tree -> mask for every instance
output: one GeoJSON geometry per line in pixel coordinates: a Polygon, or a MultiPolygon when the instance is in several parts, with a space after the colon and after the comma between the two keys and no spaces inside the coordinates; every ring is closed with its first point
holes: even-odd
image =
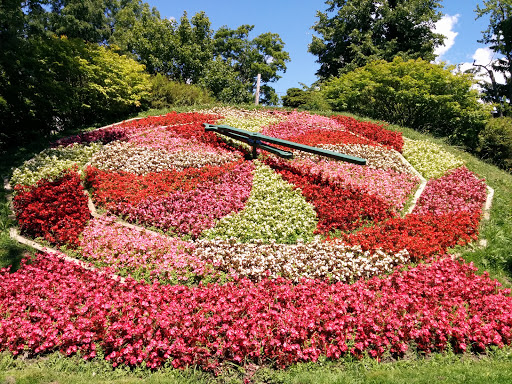
{"type": "Polygon", "coordinates": [[[505,84],[500,85],[495,82],[493,86],[487,88],[487,95],[493,102],[500,103],[504,98],[509,105],[512,101],[512,0],[487,0],[483,2],[483,7],[477,6],[476,12],[478,18],[489,15],[489,27],[483,32],[483,37],[479,42],[486,44],[490,44],[490,48],[495,52],[501,56],[491,64],[492,70],[503,73],[505,79],[505,84]]]}
{"type": "Polygon", "coordinates": [[[334,110],[347,111],[383,120],[450,138],[452,142],[474,149],[478,140],[478,135],[490,115],[487,106],[479,102],[479,92],[471,88],[476,84],[471,74],[453,73],[454,67],[446,67],[442,64],[435,64],[419,59],[406,61],[397,56],[391,63],[384,60],[373,61],[364,66],[326,82],[323,91],[334,110]]]}
{"type": "Polygon", "coordinates": [[[50,20],[51,30],[58,36],[64,35],[70,38],[79,38],[89,42],[103,43],[108,39],[111,33],[107,11],[108,3],[104,0],[51,0],[51,7],[50,20]]]}
{"type": "Polygon", "coordinates": [[[321,92],[319,87],[315,85],[309,87],[301,83],[303,87],[302,89],[294,87],[295,88],[289,88],[286,95],[282,99],[284,107],[299,108],[309,110],[330,110],[331,108],[325,99],[323,92],[321,92]]]}
{"type": "Polygon", "coordinates": [[[440,19],[441,14],[438,10],[441,1],[435,0],[327,0],[328,9],[324,12],[317,11],[318,20],[312,28],[321,36],[314,36],[308,51],[319,57],[317,61],[321,66],[316,74],[323,79],[338,75],[342,71],[348,71],[364,65],[373,60],[382,59],[390,61],[397,55],[407,59],[421,58],[430,62],[435,58],[434,51],[435,47],[443,43],[444,36],[431,32],[435,22],[440,19]]]}
{"type": "Polygon", "coordinates": [[[175,80],[190,83],[197,83],[202,76],[202,74],[209,61],[213,60],[213,51],[212,30],[210,29],[211,23],[204,12],[200,12],[194,15],[189,22],[186,11],[180,21],[175,33],[175,37],[176,41],[175,46],[175,60],[171,77],[175,80]]]}
{"type": "Polygon", "coordinates": [[[286,63],[290,61],[289,53],[284,50],[284,43],[281,39],[278,34],[268,32],[259,35],[251,40],[249,37],[250,32],[254,29],[254,25],[243,25],[234,30],[224,26],[218,29],[214,36],[214,55],[219,58],[232,67],[237,74],[240,82],[249,84],[251,93],[254,88],[256,80],[258,74],[261,74],[261,81],[262,85],[260,90],[262,103],[271,104],[277,104],[278,98],[273,88],[268,85],[282,77],[277,73],[281,71],[286,72],[286,63]]]}
{"type": "Polygon", "coordinates": [[[250,103],[253,98],[251,91],[252,87],[252,82],[243,82],[238,75],[238,74],[232,66],[217,57],[208,63],[198,84],[209,90],[214,97],[221,102],[237,104],[241,104],[250,103]]]}

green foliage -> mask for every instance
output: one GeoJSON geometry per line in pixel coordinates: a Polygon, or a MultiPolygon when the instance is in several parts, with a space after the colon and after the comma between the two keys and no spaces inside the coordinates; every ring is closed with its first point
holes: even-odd
{"type": "Polygon", "coordinates": [[[323,79],[339,75],[340,70],[344,72],[363,66],[374,60],[383,59],[390,62],[397,55],[409,59],[423,58],[428,61],[434,60],[434,49],[443,42],[444,36],[432,32],[433,24],[440,19],[441,14],[438,10],[441,6],[438,0],[390,0],[385,2],[373,0],[326,0],[327,10],[323,12],[317,11],[318,20],[312,28],[321,36],[314,36],[308,51],[319,57],[317,61],[321,66],[317,73],[323,79]]]}
{"type": "Polygon", "coordinates": [[[158,74],[153,77],[151,87],[151,107],[156,108],[166,108],[174,106],[181,106],[204,105],[212,103],[213,99],[209,96],[208,91],[196,85],[190,84],[186,84],[169,80],[167,77],[161,74],[158,74]]]}
{"type": "Polygon", "coordinates": [[[234,68],[218,57],[208,63],[202,77],[197,84],[209,90],[212,95],[218,100],[225,103],[238,104],[250,103],[253,98],[252,93],[248,90],[252,89],[252,83],[240,80],[234,68]]]}
{"type": "Polygon", "coordinates": [[[323,93],[313,87],[309,88],[304,85],[304,89],[296,88],[289,88],[286,95],[282,99],[284,107],[299,108],[309,110],[328,110],[331,108],[329,104],[325,99],[323,93]]]}
{"type": "Polygon", "coordinates": [[[512,118],[508,117],[502,117],[500,118],[490,119],[483,130],[479,133],[479,143],[477,151],[482,158],[491,160],[495,164],[504,169],[512,172],[512,118]]]}
{"type": "Polygon", "coordinates": [[[19,54],[18,65],[5,72],[6,92],[2,95],[5,101],[0,122],[1,131],[7,134],[4,140],[17,138],[26,140],[36,135],[46,136],[65,127],[74,125],[78,126],[120,118],[136,111],[145,105],[149,92],[149,76],[144,71],[144,66],[125,56],[120,55],[112,49],[92,43],[86,43],[82,40],[54,37],[40,37],[26,40],[20,43],[26,53],[19,54]]]}
{"type": "Polygon", "coordinates": [[[107,2],[104,0],[51,0],[52,11],[49,16],[53,31],[59,36],[64,35],[70,38],[79,38],[89,42],[96,42],[100,43],[106,40],[110,34],[110,27],[108,23],[107,10],[107,2]]]}
{"type": "Polygon", "coordinates": [[[452,73],[453,68],[438,64],[433,64],[420,59],[406,61],[397,56],[391,63],[381,60],[372,62],[367,65],[328,81],[325,86],[324,91],[327,99],[334,109],[340,111],[344,110],[398,124],[449,138],[453,143],[462,144],[469,148],[475,148],[479,133],[490,116],[488,108],[480,103],[478,92],[472,89],[474,82],[471,74],[452,73]]]}

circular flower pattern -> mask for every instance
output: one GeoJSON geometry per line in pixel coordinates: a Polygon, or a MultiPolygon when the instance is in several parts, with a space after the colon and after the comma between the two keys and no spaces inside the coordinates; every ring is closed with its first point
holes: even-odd
{"type": "Polygon", "coordinates": [[[512,306],[510,295],[487,277],[475,275],[474,268],[445,256],[449,248],[475,240],[486,195],[486,183],[434,144],[409,141],[379,125],[339,116],[330,118],[302,112],[248,111],[226,108],[137,119],[61,140],[14,172],[11,181],[15,186],[14,206],[22,233],[75,249],[73,253],[97,269],[91,272],[65,263],[56,254],[44,253],[12,275],[3,270],[0,274],[0,349],[36,354],[58,349],[69,355],[79,352],[87,359],[95,356],[98,345],[113,364],[160,366],[170,359],[176,368],[196,364],[206,369],[216,369],[225,361],[273,362],[282,367],[298,361],[314,361],[322,355],[335,359],[345,354],[380,356],[387,352],[401,356],[411,343],[424,353],[448,349],[482,351],[490,345],[502,346],[512,342],[512,313],[500,309],[512,306]],[[203,123],[224,124],[368,159],[368,166],[345,164],[294,150],[294,160],[285,160],[260,150],[258,159],[249,160],[247,147],[204,130],[203,123]],[[87,210],[85,191],[102,215],[87,210]],[[44,284],[28,284],[28,278],[43,278],[44,284]],[[122,282],[108,277],[113,273],[127,278],[122,282]],[[404,267],[422,259],[421,265],[404,267]]]}

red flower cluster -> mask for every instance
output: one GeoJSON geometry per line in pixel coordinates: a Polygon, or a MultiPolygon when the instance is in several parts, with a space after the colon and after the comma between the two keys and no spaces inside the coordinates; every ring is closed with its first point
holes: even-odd
{"type": "Polygon", "coordinates": [[[155,127],[166,126],[200,123],[212,123],[222,117],[218,115],[206,114],[193,112],[189,113],[183,113],[171,112],[167,114],[159,116],[150,116],[145,118],[123,122],[117,126],[125,129],[127,132],[132,133],[144,131],[155,127]]]}
{"type": "Polygon", "coordinates": [[[402,152],[402,148],[404,143],[401,132],[395,132],[385,129],[383,125],[379,125],[369,122],[360,121],[351,117],[338,115],[339,116],[331,116],[331,118],[342,124],[347,130],[364,136],[376,142],[392,147],[398,152],[402,152]]]}
{"type": "Polygon", "coordinates": [[[84,194],[79,175],[72,171],[68,171],[55,181],[50,181],[43,179],[33,186],[16,186],[16,194],[13,201],[17,219],[22,232],[32,237],[41,237],[54,244],[64,244],[77,245],[79,235],[83,230],[90,216],[87,204],[87,198],[84,194]]]}
{"type": "Polygon", "coordinates": [[[365,137],[356,135],[346,131],[336,130],[316,129],[300,135],[290,138],[290,140],[301,144],[312,146],[316,146],[320,144],[361,144],[366,145],[379,146],[379,143],[365,137]]]}
{"type": "Polygon", "coordinates": [[[480,214],[472,214],[465,212],[459,212],[440,215],[430,214],[410,214],[402,218],[394,218],[378,224],[373,227],[365,228],[358,232],[350,234],[343,234],[340,239],[351,245],[359,245],[365,250],[375,250],[381,248],[387,251],[395,252],[407,249],[413,260],[422,259],[435,254],[445,254],[447,249],[456,245],[463,245],[477,239],[480,214]]]}
{"type": "Polygon", "coordinates": [[[300,189],[306,200],[314,206],[318,219],[317,232],[323,234],[327,234],[334,230],[347,231],[355,229],[367,223],[378,222],[394,216],[394,211],[391,205],[380,198],[350,186],[344,186],[332,185],[319,174],[313,175],[307,167],[301,168],[290,162],[277,161],[269,156],[265,162],[270,166],[288,182],[300,189]]]}
{"type": "Polygon", "coordinates": [[[309,280],[296,285],[285,279],[265,279],[258,283],[242,280],[226,284],[194,287],[149,285],[129,279],[124,283],[111,279],[106,275],[64,262],[51,255],[39,255],[33,264],[25,265],[17,272],[11,274],[5,269],[0,272],[0,348],[17,354],[25,352],[35,354],[57,350],[70,355],[80,351],[86,359],[96,356],[96,346],[100,347],[113,365],[124,364],[132,366],[144,364],[155,369],[170,359],[174,367],[197,365],[205,369],[215,369],[225,361],[237,362],[275,363],[282,368],[298,361],[315,361],[322,355],[334,360],[348,353],[358,357],[366,352],[377,358],[388,352],[400,357],[412,345],[422,352],[442,351],[450,347],[457,351],[483,351],[489,346],[511,345],[512,339],[512,319],[510,290],[499,289],[500,284],[485,275],[477,276],[474,267],[444,257],[407,270],[397,269],[389,276],[358,281],[352,285],[309,280]]]}
{"type": "MultiPolygon", "coordinates": [[[[126,140],[129,135],[147,130],[156,127],[178,125],[175,132],[179,134],[181,130],[184,137],[193,137],[191,136],[186,136],[187,132],[194,132],[194,136],[199,137],[205,134],[202,123],[214,123],[221,116],[197,113],[182,113],[172,112],[165,115],[159,116],[154,116],[133,120],[123,122],[107,128],[103,128],[60,139],[51,144],[52,148],[61,145],[68,146],[74,143],[80,143],[101,142],[104,144],[114,141],[126,140]],[[189,124],[194,124],[194,128],[188,129],[179,126],[189,124]]],[[[205,136],[211,141],[216,135],[209,133],[205,136]]]]}
{"type": "Polygon", "coordinates": [[[217,166],[206,165],[200,168],[187,168],[181,171],[173,170],[168,170],[156,173],[150,173],[146,175],[138,175],[127,172],[115,172],[102,170],[92,167],[87,167],[86,172],[88,185],[93,188],[93,199],[98,204],[113,212],[120,212],[125,205],[137,205],[143,200],[164,196],[176,191],[186,192],[194,189],[199,185],[209,181],[215,182],[223,175],[231,171],[241,164],[243,160],[217,166]]]}

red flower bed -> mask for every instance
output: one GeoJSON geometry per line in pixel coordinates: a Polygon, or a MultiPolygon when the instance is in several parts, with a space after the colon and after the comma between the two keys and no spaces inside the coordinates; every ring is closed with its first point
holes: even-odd
{"type": "Polygon", "coordinates": [[[180,125],[198,123],[213,123],[222,116],[217,115],[205,114],[193,112],[189,113],[183,113],[171,112],[167,114],[159,116],[153,116],[124,122],[116,126],[123,128],[128,132],[132,133],[146,130],[157,127],[163,126],[180,125]]]}
{"type": "Polygon", "coordinates": [[[237,362],[275,363],[282,368],[298,361],[315,361],[323,355],[334,360],[346,354],[360,356],[365,352],[378,358],[388,351],[399,357],[412,345],[420,351],[427,353],[452,348],[456,351],[482,351],[492,345],[510,345],[512,341],[512,319],[510,290],[499,289],[500,284],[485,275],[477,276],[474,267],[445,258],[405,270],[398,269],[389,276],[348,284],[309,280],[296,285],[284,279],[265,279],[258,284],[245,279],[233,283],[195,287],[148,285],[129,279],[124,284],[49,255],[39,255],[32,265],[24,265],[18,272],[10,273],[5,269],[0,272],[0,348],[17,354],[27,352],[31,355],[56,350],[70,355],[80,351],[86,359],[95,356],[98,345],[113,365],[124,364],[132,366],[145,363],[152,368],[159,367],[170,358],[174,367],[197,365],[205,369],[214,369],[226,361],[237,362]]]}
{"type": "Polygon", "coordinates": [[[100,170],[90,166],[86,170],[88,184],[92,187],[95,202],[113,212],[117,212],[127,205],[136,205],[145,199],[165,196],[174,191],[186,192],[194,189],[199,185],[209,181],[215,182],[223,175],[231,171],[241,164],[243,160],[216,166],[209,165],[199,168],[187,168],[182,171],[170,170],[144,175],[138,175],[126,172],[116,172],[100,170]]]}
{"type": "Polygon", "coordinates": [[[400,152],[402,152],[403,142],[402,132],[395,132],[385,129],[383,125],[379,125],[369,122],[360,121],[351,117],[338,115],[339,116],[331,116],[331,118],[340,123],[349,131],[362,135],[374,141],[391,147],[400,152]]]}
{"type": "Polygon", "coordinates": [[[463,166],[452,170],[440,178],[429,180],[414,209],[414,213],[425,213],[429,212],[437,214],[462,211],[473,212],[480,212],[487,198],[485,181],[479,178],[473,173],[463,166]]]}
{"type": "Polygon", "coordinates": [[[54,244],[64,244],[77,245],[79,235],[83,230],[90,216],[87,204],[87,198],[84,194],[79,175],[73,171],[68,171],[55,181],[40,180],[35,186],[16,186],[16,194],[13,201],[17,219],[22,232],[32,237],[41,237],[54,244]]]}
{"type": "Polygon", "coordinates": [[[344,187],[331,184],[327,181],[322,180],[322,175],[312,175],[308,169],[294,167],[294,163],[277,161],[269,157],[265,162],[270,166],[288,182],[300,189],[306,200],[314,206],[318,219],[317,232],[323,234],[327,234],[334,230],[346,231],[355,229],[367,223],[378,222],[394,216],[393,207],[378,197],[352,187],[344,187]]]}
{"type": "Polygon", "coordinates": [[[361,144],[366,145],[379,146],[379,144],[368,138],[362,136],[358,136],[347,131],[335,130],[316,129],[300,135],[292,137],[289,140],[302,144],[312,146],[316,146],[320,144],[361,144]]]}
{"type": "MultiPolygon", "coordinates": [[[[196,138],[205,134],[202,123],[214,123],[221,116],[196,113],[182,113],[172,112],[165,115],[159,116],[152,116],[145,118],[127,121],[115,125],[107,128],[103,128],[60,139],[51,144],[52,148],[61,145],[68,146],[74,143],[80,143],[101,142],[105,144],[113,141],[126,140],[130,134],[135,134],[153,128],[162,126],[181,125],[194,124],[194,128],[176,128],[176,131],[181,131],[183,135],[190,134],[183,137],[192,137],[191,131],[196,138]]],[[[215,134],[209,133],[205,135],[210,141],[214,140],[215,134]]],[[[175,127],[169,127],[171,130],[175,127]]]]}
{"type": "Polygon", "coordinates": [[[350,234],[343,234],[340,238],[345,242],[351,245],[359,245],[365,250],[375,250],[381,248],[387,251],[396,252],[406,248],[413,259],[422,259],[432,255],[446,253],[447,248],[457,245],[463,245],[477,239],[480,213],[472,214],[465,212],[459,212],[440,215],[428,214],[410,214],[402,218],[394,218],[369,228],[365,228],[358,232],[350,234]]]}

